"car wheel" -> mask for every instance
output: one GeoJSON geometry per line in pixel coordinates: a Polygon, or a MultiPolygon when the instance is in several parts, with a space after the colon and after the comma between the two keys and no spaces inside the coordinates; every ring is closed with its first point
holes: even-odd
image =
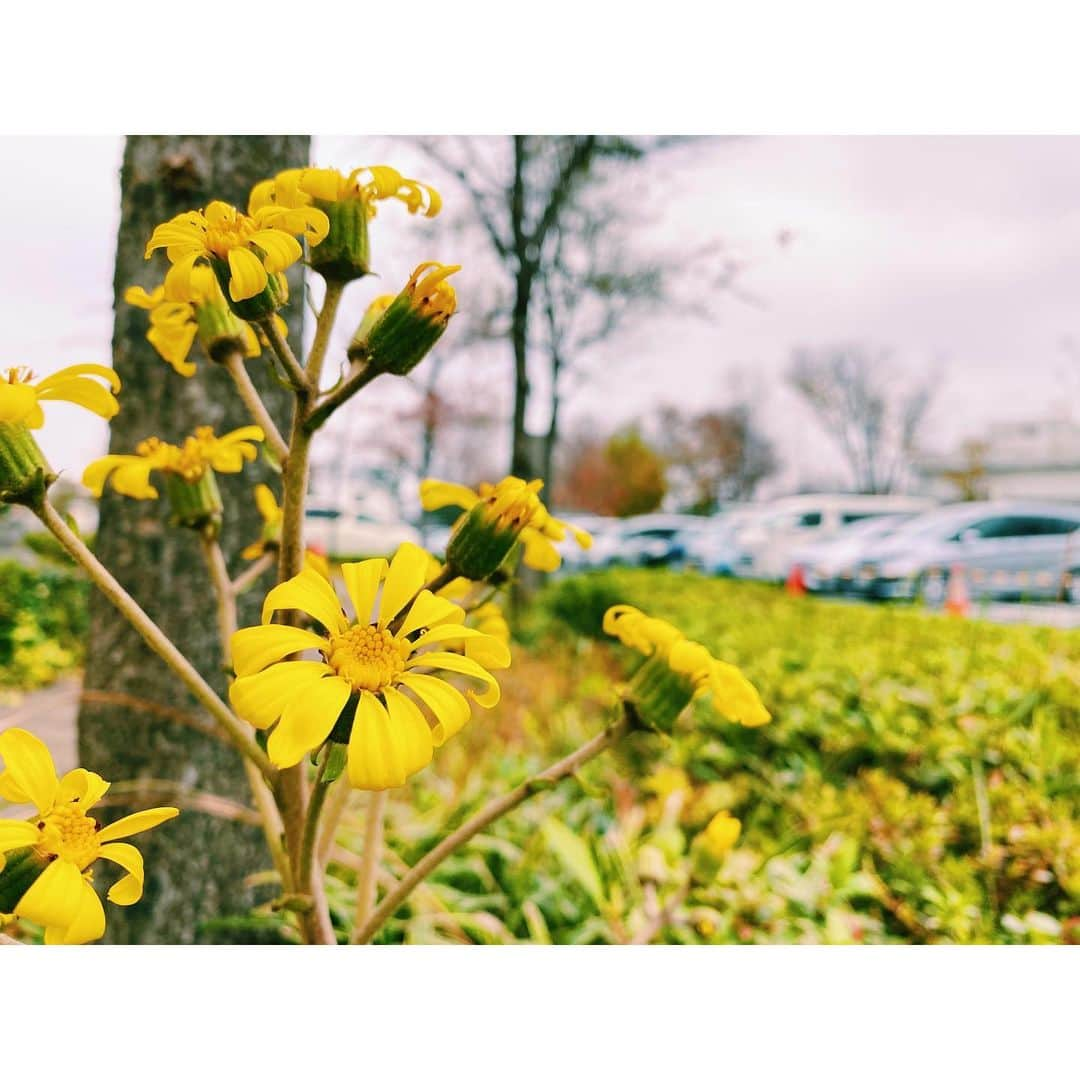
{"type": "Polygon", "coordinates": [[[1065,588],[1065,598],[1068,603],[1073,604],[1080,604],[1080,567],[1069,571],[1065,588]]]}
{"type": "Polygon", "coordinates": [[[915,592],[920,601],[928,607],[937,608],[943,606],[946,600],[948,591],[948,573],[944,571],[933,571],[921,574],[917,580],[915,592]]]}

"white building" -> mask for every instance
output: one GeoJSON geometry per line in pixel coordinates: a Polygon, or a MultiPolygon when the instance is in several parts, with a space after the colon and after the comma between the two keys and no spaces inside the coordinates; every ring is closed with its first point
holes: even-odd
{"type": "Polygon", "coordinates": [[[980,498],[998,499],[1017,498],[1080,502],[1080,425],[1065,419],[992,424],[983,439],[969,441],[949,455],[923,455],[914,462],[914,469],[921,492],[948,502],[974,493],[980,498]]]}

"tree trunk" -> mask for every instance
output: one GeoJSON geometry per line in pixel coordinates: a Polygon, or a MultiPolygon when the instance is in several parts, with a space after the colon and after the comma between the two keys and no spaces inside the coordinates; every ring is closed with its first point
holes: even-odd
{"type": "MultiPolygon", "coordinates": [[[[226,373],[193,352],[201,370],[188,380],[174,373],[146,341],[147,313],[123,303],[123,290],[135,283],[150,289],[161,282],[167,265],[162,253],[145,262],[143,248],[156,224],[217,197],[245,209],[251,184],[283,168],[308,162],[308,136],[208,137],[134,136],[127,139],[121,178],[122,211],[116,260],[113,363],[123,382],[121,411],[111,425],[110,453],[131,453],[140,440],[154,434],[176,444],[200,424],[211,424],[219,435],[252,422],[226,373]]],[[[170,711],[206,720],[182,686],[105,599],[95,595],[90,610],[92,632],[88,650],[84,694],[78,721],[80,763],[112,780],[160,779],[250,805],[249,791],[238,754],[223,742],[175,720],[170,711]]],[[[137,840],[147,859],[144,900],[130,908],[108,905],[108,941],[116,943],[186,943],[194,940],[199,924],[208,918],[246,912],[256,900],[244,877],[272,865],[259,828],[189,808],[174,822],[137,840]]],[[[219,692],[226,691],[211,586],[196,533],[169,526],[166,500],[134,501],[107,491],[103,498],[95,552],[219,692]]],[[[261,458],[240,475],[219,477],[226,510],[221,542],[233,574],[244,565],[237,552],[259,534],[261,524],[251,495],[259,480],[281,488],[261,458]]],[[[248,361],[249,372],[282,431],[289,418],[290,395],[272,378],[267,359],[248,361]]],[[[299,266],[290,274],[289,337],[299,343],[304,298],[299,266]]],[[[257,623],[262,589],[256,588],[240,599],[239,625],[257,623]]],[[[148,797],[118,810],[124,812],[169,801],[148,797]]]]}

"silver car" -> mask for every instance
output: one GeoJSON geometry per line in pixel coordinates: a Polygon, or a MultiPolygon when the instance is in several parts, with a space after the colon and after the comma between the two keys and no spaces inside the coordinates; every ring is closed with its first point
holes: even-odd
{"type": "Polygon", "coordinates": [[[857,566],[851,567],[856,592],[876,598],[919,598],[935,606],[944,600],[951,575],[962,574],[970,596],[981,598],[1025,598],[1058,599],[1064,591],[1072,601],[1080,601],[1080,505],[1011,501],[959,503],[922,514],[896,529],[890,536],[862,548],[857,566]]]}

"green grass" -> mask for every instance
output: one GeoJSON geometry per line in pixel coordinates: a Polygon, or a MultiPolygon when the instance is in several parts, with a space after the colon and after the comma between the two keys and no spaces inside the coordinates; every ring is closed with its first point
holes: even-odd
{"type": "MultiPolygon", "coordinates": [[[[772,587],[658,571],[616,571],[555,583],[527,613],[502,703],[494,716],[480,714],[391,805],[389,839],[393,856],[411,862],[488,795],[567,752],[599,728],[614,699],[613,684],[632,657],[592,635],[604,606],[619,599],[671,620],[722,658],[738,664],[757,685],[775,720],[763,729],[741,729],[717,720],[703,703],[687,714],[673,739],[635,735],[619,752],[592,763],[582,778],[536,798],[450,860],[386,929],[382,940],[430,940],[602,942],[631,938],[685,881],[688,845],[715,811],[727,808],[744,822],[743,836],[715,880],[695,885],[657,934],[657,940],[697,942],[1044,942],[1080,938],[1080,713],[1080,637],[1072,632],[954,620],[908,608],[846,605],[791,597],[772,587]]],[[[345,923],[353,870],[338,864],[334,892],[345,923]]]]}

